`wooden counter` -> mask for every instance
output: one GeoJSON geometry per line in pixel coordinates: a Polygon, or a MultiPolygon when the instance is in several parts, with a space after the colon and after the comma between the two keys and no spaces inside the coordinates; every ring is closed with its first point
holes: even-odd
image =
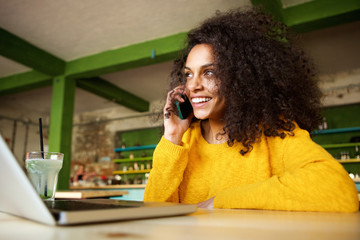
{"type": "Polygon", "coordinates": [[[315,239],[320,240],[324,239],[329,240],[360,240],[360,212],[351,214],[335,213],[296,212],[274,211],[252,210],[205,210],[201,209],[193,214],[185,216],[116,222],[112,223],[84,225],[68,227],[53,227],[33,222],[3,213],[0,213],[0,239],[41,239],[82,240],[137,239],[141,240],[148,239],[165,239],[169,240],[180,239],[202,239],[206,240],[219,239],[229,240],[236,239],[259,239],[279,240],[283,239],[292,240],[302,239],[307,240],[315,239]]]}
{"type": "Polygon", "coordinates": [[[103,190],[79,190],[75,191],[57,191],[55,194],[55,198],[58,199],[76,199],[95,198],[104,198],[122,196],[129,193],[127,192],[129,191],[121,191],[107,190],[101,191],[103,190]]]}
{"type": "Polygon", "coordinates": [[[91,190],[108,189],[121,189],[138,188],[145,188],[146,185],[144,184],[135,184],[131,185],[113,185],[95,186],[71,186],[70,189],[73,190],[91,189],[91,190]]]}
{"type": "Polygon", "coordinates": [[[119,198],[115,198],[118,199],[129,200],[142,201],[144,196],[145,186],[147,185],[140,184],[142,185],[136,184],[138,185],[115,185],[95,186],[91,187],[87,186],[84,186],[70,187],[71,190],[81,191],[84,190],[89,191],[87,190],[96,191],[112,191],[116,190],[121,191],[126,191],[129,193],[119,198]]]}

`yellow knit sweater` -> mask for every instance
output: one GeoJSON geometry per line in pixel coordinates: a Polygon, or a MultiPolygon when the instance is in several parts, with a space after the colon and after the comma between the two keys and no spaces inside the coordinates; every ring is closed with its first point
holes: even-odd
{"type": "Polygon", "coordinates": [[[311,140],[307,131],[298,128],[294,130],[294,136],[287,136],[283,139],[276,137],[262,137],[260,142],[253,145],[253,150],[244,156],[240,155],[241,144],[237,143],[230,148],[225,144],[208,144],[202,136],[199,122],[193,124],[183,136],[183,146],[173,144],[164,138],[161,139],[154,152],[153,165],[145,191],[144,201],[164,201],[188,203],[198,203],[214,197],[214,207],[219,208],[265,209],[276,210],[351,212],[359,211],[359,202],[355,185],[341,165],[326,151],[311,140]]]}

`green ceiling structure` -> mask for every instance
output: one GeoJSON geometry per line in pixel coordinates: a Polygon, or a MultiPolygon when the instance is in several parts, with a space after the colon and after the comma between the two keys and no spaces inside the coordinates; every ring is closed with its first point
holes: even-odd
{"type": "Polygon", "coordinates": [[[139,97],[137,97],[130,93],[124,90],[118,88],[117,86],[98,77],[86,79],[77,79],[77,86],[83,89],[114,102],[134,110],[141,112],[148,111],[149,107],[149,103],[139,97]]]}
{"type": "Polygon", "coordinates": [[[267,12],[271,13],[274,17],[283,22],[298,32],[308,32],[337,25],[360,20],[360,0],[304,0],[302,4],[297,5],[284,8],[282,2],[288,2],[285,0],[251,0],[253,5],[262,5],[267,12]]]}
{"type": "MultiPolygon", "coordinates": [[[[33,69],[30,71],[0,78],[0,96],[17,93],[47,86],[52,86],[53,90],[50,117],[49,150],[65,153],[64,165],[60,173],[58,188],[64,190],[69,188],[71,153],[71,145],[75,89],[78,87],[131,109],[142,112],[149,110],[149,103],[140,96],[136,96],[98,77],[103,74],[125,70],[173,60],[183,45],[187,33],[181,33],[137,44],[84,57],[67,62],[35,46],[4,29],[0,29],[0,55],[33,69]]],[[[360,20],[360,0],[318,0],[306,1],[298,5],[284,8],[281,0],[252,0],[252,5],[261,5],[278,19],[299,32],[306,32],[349,22],[360,20]]]]}

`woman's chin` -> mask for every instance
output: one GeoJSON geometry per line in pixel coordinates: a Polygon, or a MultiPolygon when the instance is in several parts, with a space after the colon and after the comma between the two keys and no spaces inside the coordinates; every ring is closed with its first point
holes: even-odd
{"type": "Polygon", "coordinates": [[[208,119],[208,114],[194,113],[194,115],[197,119],[201,120],[205,120],[208,119]]]}

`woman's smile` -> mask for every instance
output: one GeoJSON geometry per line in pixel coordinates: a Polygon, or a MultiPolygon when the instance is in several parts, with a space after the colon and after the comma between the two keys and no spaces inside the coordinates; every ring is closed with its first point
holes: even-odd
{"type": "Polygon", "coordinates": [[[212,100],[212,98],[210,97],[191,97],[191,101],[193,105],[193,107],[200,107],[200,105],[202,106],[204,104],[212,100]]]}

